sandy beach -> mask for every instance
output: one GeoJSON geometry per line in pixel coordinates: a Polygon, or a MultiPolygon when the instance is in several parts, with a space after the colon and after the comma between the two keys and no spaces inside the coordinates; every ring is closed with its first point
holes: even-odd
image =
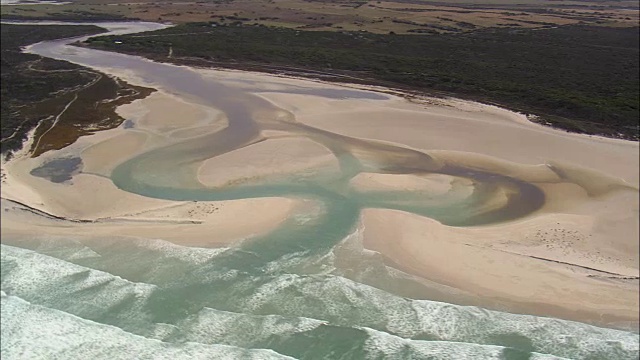
{"type": "MultiPolygon", "coordinates": [[[[638,323],[638,154],[638,143],[563,132],[529,122],[524,115],[491,106],[452,99],[408,99],[388,94],[386,100],[336,99],[311,94],[289,93],[302,88],[345,88],[319,82],[234,71],[198,70],[203,76],[216,77],[230,86],[243,87],[294,116],[285,120],[354,138],[354,157],[376,163],[375,153],[367,149],[366,144],[390,144],[430,155],[435,160],[507,176],[536,185],[545,195],[543,207],[522,219],[483,226],[453,227],[423,216],[391,209],[363,209],[359,222],[364,228],[363,247],[381,253],[391,266],[414,275],[484,297],[500,300],[521,312],[589,321],[638,323]]],[[[25,151],[2,163],[3,239],[39,233],[70,237],[82,231],[100,236],[124,236],[159,238],[184,246],[207,247],[232,246],[240,241],[275,230],[306,202],[302,198],[266,197],[216,201],[176,201],[156,199],[125,192],[114,185],[108,177],[114,167],[137,154],[202,134],[218,132],[229,125],[223,113],[160,90],[147,98],[119,108],[119,114],[135,123],[134,128],[121,127],[84,137],[70,147],[31,159],[25,151]],[[80,156],[84,168],[68,182],[56,183],[29,173],[54,158],[80,156]],[[39,211],[59,218],[45,217],[39,211]]],[[[254,144],[196,163],[198,183],[210,188],[226,188],[294,175],[310,179],[319,172],[337,172],[341,167],[334,151],[296,132],[272,131],[261,133],[254,144]]],[[[452,193],[458,200],[473,196],[473,180],[437,174],[386,174],[379,164],[374,164],[369,172],[360,172],[348,181],[350,189],[360,194],[400,191],[415,192],[434,199],[452,193]]],[[[508,189],[488,200],[488,208],[504,206],[510,197],[508,189]]],[[[121,73],[125,80],[135,83],[137,78],[121,73]]]]}

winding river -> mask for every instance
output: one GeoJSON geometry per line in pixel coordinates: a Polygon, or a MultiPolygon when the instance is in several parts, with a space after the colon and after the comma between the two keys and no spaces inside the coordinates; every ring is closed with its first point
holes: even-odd
{"type": "MultiPolygon", "coordinates": [[[[362,208],[396,209],[426,216],[452,226],[484,225],[516,219],[536,211],[544,204],[545,195],[536,185],[505,175],[482,171],[401,146],[343,136],[297,122],[293,114],[256,95],[203,76],[187,67],[152,62],[143,58],[68,45],[78,38],[32,44],[28,52],[84,65],[108,73],[110,68],[128,70],[146,82],[143,86],[156,87],[193,102],[222,111],[228,120],[227,128],[149,150],[116,166],[110,178],[119,189],[144,196],[162,199],[207,201],[260,197],[290,197],[313,200],[321,209],[310,222],[288,220],[273,232],[243,243],[239,248],[211,249],[189,248],[146,239],[135,240],[126,249],[114,239],[98,238],[80,242],[61,240],[46,251],[33,251],[2,245],[3,284],[42,276],[52,283],[49,294],[23,299],[3,296],[3,317],[11,316],[32,332],[39,324],[70,329],[69,342],[78,346],[61,349],[60,357],[132,358],[127,353],[137,358],[262,358],[357,359],[361,358],[434,359],[540,359],[565,358],[596,359],[632,359],[638,356],[637,334],[556,319],[508,313],[461,305],[478,300],[421,282],[385,266],[379,257],[361,252],[349,253],[349,239],[358,236],[358,219],[362,208]],[[328,148],[339,161],[339,170],[311,178],[292,175],[255,185],[213,188],[197,182],[197,163],[264,140],[263,132],[270,130],[310,139],[328,148]],[[470,183],[473,191],[461,198],[454,190],[435,199],[427,193],[394,191],[374,194],[353,191],[349,181],[362,172],[393,174],[443,174],[470,183]],[[334,263],[346,255],[357,270],[341,269],[334,263]],[[420,301],[407,297],[413,287],[425,288],[420,301]],[[507,200],[497,207],[487,203],[498,194],[506,194],[507,200]],[[86,251],[100,256],[77,256],[86,251]],[[87,342],[102,344],[89,349],[87,342]]],[[[117,34],[159,29],[164,25],[149,23],[98,24],[117,34]]],[[[384,100],[387,95],[361,90],[337,90],[323,95],[384,100]]],[[[14,336],[18,324],[3,324],[2,338],[14,336]]],[[[20,353],[3,346],[3,355],[20,353]]],[[[50,245],[42,239],[40,249],[50,245]]]]}

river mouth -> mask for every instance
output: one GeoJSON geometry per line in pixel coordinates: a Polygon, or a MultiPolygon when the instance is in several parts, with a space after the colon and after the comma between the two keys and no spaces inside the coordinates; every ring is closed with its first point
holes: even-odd
{"type": "MultiPolygon", "coordinates": [[[[340,134],[314,127],[298,119],[294,110],[281,107],[261,95],[266,91],[235,87],[184,67],[155,63],[137,57],[66,46],[65,41],[36,44],[29,51],[116,73],[125,73],[201,109],[215,111],[226,126],[214,127],[193,121],[190,135],[172,137],[173,129],[153,128],[131,116],[131,126],[116,130],[128,135],[114,138],[108,151],[123,151],[117,162],[100,167],[90,161],[77,173],[43,174],[53,182],[69,180],[100,190],[105,183],[138,199],[170,200],[193,211],[201,204],[286,197],[304,203],[268,232],[223,246],[184,246],[163,238],[119,234],[109,225],[123,218],[99,217],[76,233],[57,229],[75,226],[59,219],[45,227],[51,234],[38,234],[11,227],[3,230],[2,263],[3,338],[21,338],[20,346],[6,352],[9,357],[31,352],[31,343],[50,350],[52,345],[31,336],[36,323],[67,327],[72,334],[97,334],[69,337],[69,355],[82,344],[104,342],[93,355],[101,359],[116,355],[111,339],[150,357],[157,353],[184,359],[195,353],[203,356],[262,357],[326,358],[336,355],[353,358],[452,358],[452,354],[465,354],[466,358],[635,358],[638,353],[637,334],[565,320],[518,314],[509,304],[396,270],[379,254],[363,249],[363,214],[371,209],[427,217],[454,231],[506,225],[529,218],[546,205],[549,184],[582,188],[571,168],[561,177],[549,170],[534,178],[520,174],[516,165],[497,166],[458,160],[455,156],[340,134]],[[320,148],[323,161],[304,163],[290,171],[266,172],[256,179],[232,178],[221,186],[207,185],[202,174],[207,162],[247,150],[246,167],[264,168],[263,152],[286,154],[286,146],[301,146],[302,140],[320,148]],[[402,185],[386,179],[404,178],[402,185]]],[[[364,90],[348,90],[323,87],[289,92],[333,100],[391,101],[389,96],[364,90]]],[[[160,211],[151,208],[127,220],[162,228],[160,211]]],[[[87,146],[62,150],[89,160],[98,149],[87,146]]],[[[231,171],[227,163],[209,165],[213,173],[231,171]]],[[[3,203],[4,211],[27,211],[19,205],[3,203]]],[[[283,155],[273,167],[296,160],[283,155]]],[[[66,334],[48,333],[43,338],[64,338],[66,334]]],[[[209,237],[216,237],[218,228],[211,226],[209,237]]],[[[177,224],[182,232],[188,233],[190,227],[177,224]]]]}

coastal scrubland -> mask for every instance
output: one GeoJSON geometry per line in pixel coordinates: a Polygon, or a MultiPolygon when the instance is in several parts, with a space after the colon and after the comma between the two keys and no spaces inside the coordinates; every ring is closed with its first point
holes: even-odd
{"type": "Polygon", "coordinates": [[[635,1],[516,1],[508,0],[460,1],[400,0],[376,1],[344,0],[293,0],[157,1],[145,0],[138,2],[90,0],[57,4],[2,5],[2,19],[95,21],[136,20],[171,22],[179,26],[158,33],[118,38],[118,45],[113,38],[92,40],[91,46],[147,56],[157,60],[193,65],[225,67],[313,76],[329,80],[373,84],[430,95],[455,96],[498,105],[532,115],[532,120],[574,132],[637,140],[639,111],[638,35],[639,7],[635,1]]]}
{"type": "Polygon", "coordinates": [[[576,25],[539,30],[489,29],[462,34],[444,34],[425,36],[360,32],[303,31],[280,27],[227,25],[216,22],[184,24],[154,32],[123,36],[95,37],[87,40],[91,47],[147,56],[156,60],[193,65],[227,67],[275,72],[291,72],[307,76],[330,75],[326,79],[379,85],[432,95],[455,96],[499,105],[528,114],[536,121],[571,131],[637,140],[640,93],[638,66],[638,28],[612,28],[576,25]]]}
{"type": "Polygon", "coordinates": [[[106,30],[96,26],[71,26],[53,25],[43,26],[2,24],[2,139],[0,143],[3,154],[8,154],[20,148],[29,131],[36,128],[35,137],[31,151],[33,156],[37,156],[45,151],[62,148],[72,143],[80,136],[119,125],[124,120],[114,112],[115,107],[146,95],[152,90],[128,85],[120,80],[106,76],[97,72],[68,62],[55,60],[21,52],[21,47],[40,41],[99,33],[106,30]]]}

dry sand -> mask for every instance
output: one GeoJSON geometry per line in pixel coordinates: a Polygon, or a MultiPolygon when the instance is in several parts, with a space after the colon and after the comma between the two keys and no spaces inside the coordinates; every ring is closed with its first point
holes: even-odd
{"type": "Polygon", "coordinates": [[[320,171],[339,171],[338,161],[328,149],[319,144],[305,138],[276,138],[266,140],[210,159],[203,162],[198,171],[198,180],[204,185],[213,187],[262,182],[295,172],[300,177],[312,177],[320,171]]]}
{"type": "Polygon", "coordinates": [[[637,186],[639,177],[637,160],[639,152],[637,142],[633,142],[569,133],[529,122],[524,115],[519,114],[492,106],[457,100],[435,100],[443,106],[408,102],[402,98],[391,96],[389,100],[331,100],[314,96],[292,95],[280,93],[262,93],[261,96],[294,113],[300,122],[336,133],[359,138],[381,140],[425,151],[444,150],[483,155],[520,164],[537,165],[551,161],[567,163],[593,169],[625,180],[637,186]]]}
{"type": "Polygon", "coordinates": [[[452,191],[454,184],[459,183],[468,188],[469,192],[473,190],[471,187],[471,181],[441,174],[426,174],[422,175],[406,174],[390,174],[368,173],[362,172],[351,179],[350,185],[361,192],[411,191],[414,191],[426,193],[432,196],[444,195],[452,191]]]}
{"type": "Polygon", "coordinates": [[[160,239],[184,246],[205,247],[220,247],[239,243],[243,240],[264,234],[278,227],[280,223],[288,218],[298,205],[298,200],[282,198],[257,198],[226,201],[186,202],[172,202],[166,201],[158,206],[153,206],[148,202],[143,206],[138,206],[135,212],[96,219],[92,222],[83,223],[54,219],[50,219],[34,215],[30,217],[31,211],[19,204],[4,200],[2,204],[3,218],[2,234],[5,239],[44,233],[48,236],[63,236],[81,241],[87,233],[92,237],[109,236],[126,236],[150,239],[160,239]]]}

